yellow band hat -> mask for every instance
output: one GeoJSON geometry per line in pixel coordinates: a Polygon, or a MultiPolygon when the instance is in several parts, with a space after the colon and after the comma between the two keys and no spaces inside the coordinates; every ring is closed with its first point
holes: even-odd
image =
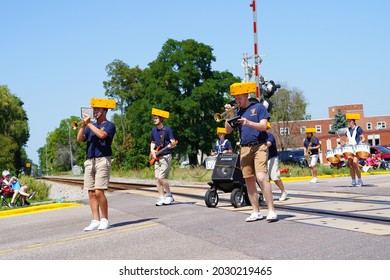
{"type": "Polygon", "coordinates": [[[151,114],[154,115],[161,117],[165,119],[168,119],[170,114],[169,112],[162,110],[154,108],[152,108],[152,110],[151,114]]]}
{"type": "Polygon", "coordinates": [[[112,109],[116,108],[116,101],[112,99],[95,98],[91,98],[90,104],[92,108],[103,108],[112,109]]]}
{"type": "Polygon", "coordinates": [[[346,120],[359,120],[360,118],[360,114],[356,113],[347,113],[346,116],[346,120]]]}
{"type": "Polygon", "coordinates": [[[221,133],[226,134],[226,129],[221,127],[218,127],[217,130],[217,134],[221,133]]]}
{"type": "Polygon", "coordinates": [[[316,131],[316,129],[314,128],[306,128],[305,132],[308,133],[315,133],[316,131]]]}
{"type": "Polygon", "coordinates": [[[230,86],[230,94],[233,96],[251,93],[255,93],[256,91],[256,83],[254,82],[245,82],[241,83],[235,83],[230,86]]]}

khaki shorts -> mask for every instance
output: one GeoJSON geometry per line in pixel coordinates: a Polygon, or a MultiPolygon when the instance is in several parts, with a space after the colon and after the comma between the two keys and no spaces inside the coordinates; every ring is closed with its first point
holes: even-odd
{"type": "Polygon", "coordinates": [[[278,158],[276,155],[275,157],[268,159],[268,171],[270,180],[277,181],[275,180],[280,180],[280,176],[279,163],[278,158]]]}
{"type": "Polygon", "coordinates": [[[154,166],[155,170],[155,178],[158,179],[168,179],[170,173],[171,167],[172,158],[172,154],[169,154],[165,155],[159,156],[159,160],[155,162],[154,166]]]}
{"type": "Polygon", "coordinates": [[[84,189],[89,190],[100,189],[107,190],[108,188],[110,176],[111,166],[111,157],[110,156],[106,157],[103,157],[88,159],[84,162],[84,189]]]}
{"type": "Polygon", "coordinates": [[[312,154],[309,159],[308,161],[308,165],[309,167],[313,167],[316,166],[319,156],[318,154],[312,154]]]}
{"type": "Polygon", "coordinates": [[[241,147],[240,161],[241,171],[242,169],[243,178],[248,178],[254,176],[258,172],[263,172],[267,173],[268,171],[267,165],[268,155],[268,148],[265,143],[249,147],[241,147]]]}

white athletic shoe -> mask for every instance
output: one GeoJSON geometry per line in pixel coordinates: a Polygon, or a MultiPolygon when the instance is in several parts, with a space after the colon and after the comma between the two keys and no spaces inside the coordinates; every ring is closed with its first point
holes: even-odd
{"type": "Polygon", "coordinates": [[[100,226],[99,224],[98,230],[104,230],[109,228],[110,227],[110,223],[109,222],[106,218],[102,218],[100,221],[100,226]]]}
{"type": "Polygon", "coordinates": [[[250,216],[246,218],[246,222],[251,222],[263,219],[263,215],[259,212],[253,212],[250,216]]]}
{"type": "Polygon", "coordinates": [[[285,191],[286,192],[282,192],[281,197],[280,195],[279,201],[285,201],[287,197],[287,192],[285,191]]]}
{"type": "Polygon", "coordinates": [[[98,229],[100,225],[100,221],[94,220],[92,220],[89,226],[84,228],[84,231],[91,231],[96,230],[98,229]]]}

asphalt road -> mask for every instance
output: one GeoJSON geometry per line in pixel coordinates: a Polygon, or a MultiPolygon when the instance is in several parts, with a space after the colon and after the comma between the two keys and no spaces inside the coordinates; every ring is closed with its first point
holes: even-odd
{"type": "MultiPolygon", "coordinates": [[[[279,220],[270,224],[264,220],[246,224],[245,219],[250,213],[250,207],[233,208],[229,202],[229,194],[221,194],[221,203],[215,208],[206,208],[202,197],[207,189],[205,185],[193,186],[172,186],[176,202],[171,206],[155,207],[156,190],[151,189],[115,192],[108,195],[111,229],[104,231],[84,232],[83,228],[88,225],[90,218],[89,201],[81,201],[81,206],[71,207],[0,218],[1,238],[0,259],[5,260],[189,260],[390,260],[389,222],[373,223],[383,231],[379,233],[363,229],[362,223],[370,224],[371,220],[363,221],[334,216],[323,213],[309,213],[322,203],[334,202],[337,197],[338,207],[347,207],[351,213],[370,211],[362,208],[362,203],[369,208],[375,198],[380,202],[380,209],[375,212],[385,219],[389,217],[390,206],[389,199],[390,192],[388,175],[364,177],[365,186],[361,188],[349,188],[349,178],[324,178],[317,184],[310,184],[306,181],[284,182],[289,194],[289,199],[285,202],[276,201],[279,194],[275,188],[275,203],[278,208],[279,220]],[[304,214],[293,210],[297,205],[301,207],[310,207],[310,211],[304,214]],[[342,199],[351,195],[355,198],[345,206],[342,199]],[[308,199],[305,195],[318,194],[320,198],[308,199]],[[321,196],[327,199],[321,200],[321,196]],[[349,223],[350,227],[344,227],[349,223]]],[[[267,211],[262,206],[265,216],[267,211]]],[[[326,205],[317,208],[325,209],[326,205]]],[[[329,205],[330,210],[335,206],[329,205]]]]}

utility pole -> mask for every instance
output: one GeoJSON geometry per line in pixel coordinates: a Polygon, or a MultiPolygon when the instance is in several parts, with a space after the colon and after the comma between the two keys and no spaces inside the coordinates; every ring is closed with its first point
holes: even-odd
{"type": "Polygon", "coordinates": [[[256,97],[259,101],[260,99],[260,83],[259,70],[259,66],[262,62],[260,57],[258,53],[258,44],[257,25],[257,15],[256,4],[256,0],[252,0],[252,4],[250,4],[250,7],[252,7],[253,15],[253,21],[254,41],[254,56],[255,64],[254,68],[255,72],[256,92],[256,97]]]}
{"type": "Polygon", "coordinates": [[[73,172],[73,160],[72,151],[71,136],[71,125],[69,125],[68,128],[69,142],[69,146],[70,160],[71,172],[73,172]]]}

